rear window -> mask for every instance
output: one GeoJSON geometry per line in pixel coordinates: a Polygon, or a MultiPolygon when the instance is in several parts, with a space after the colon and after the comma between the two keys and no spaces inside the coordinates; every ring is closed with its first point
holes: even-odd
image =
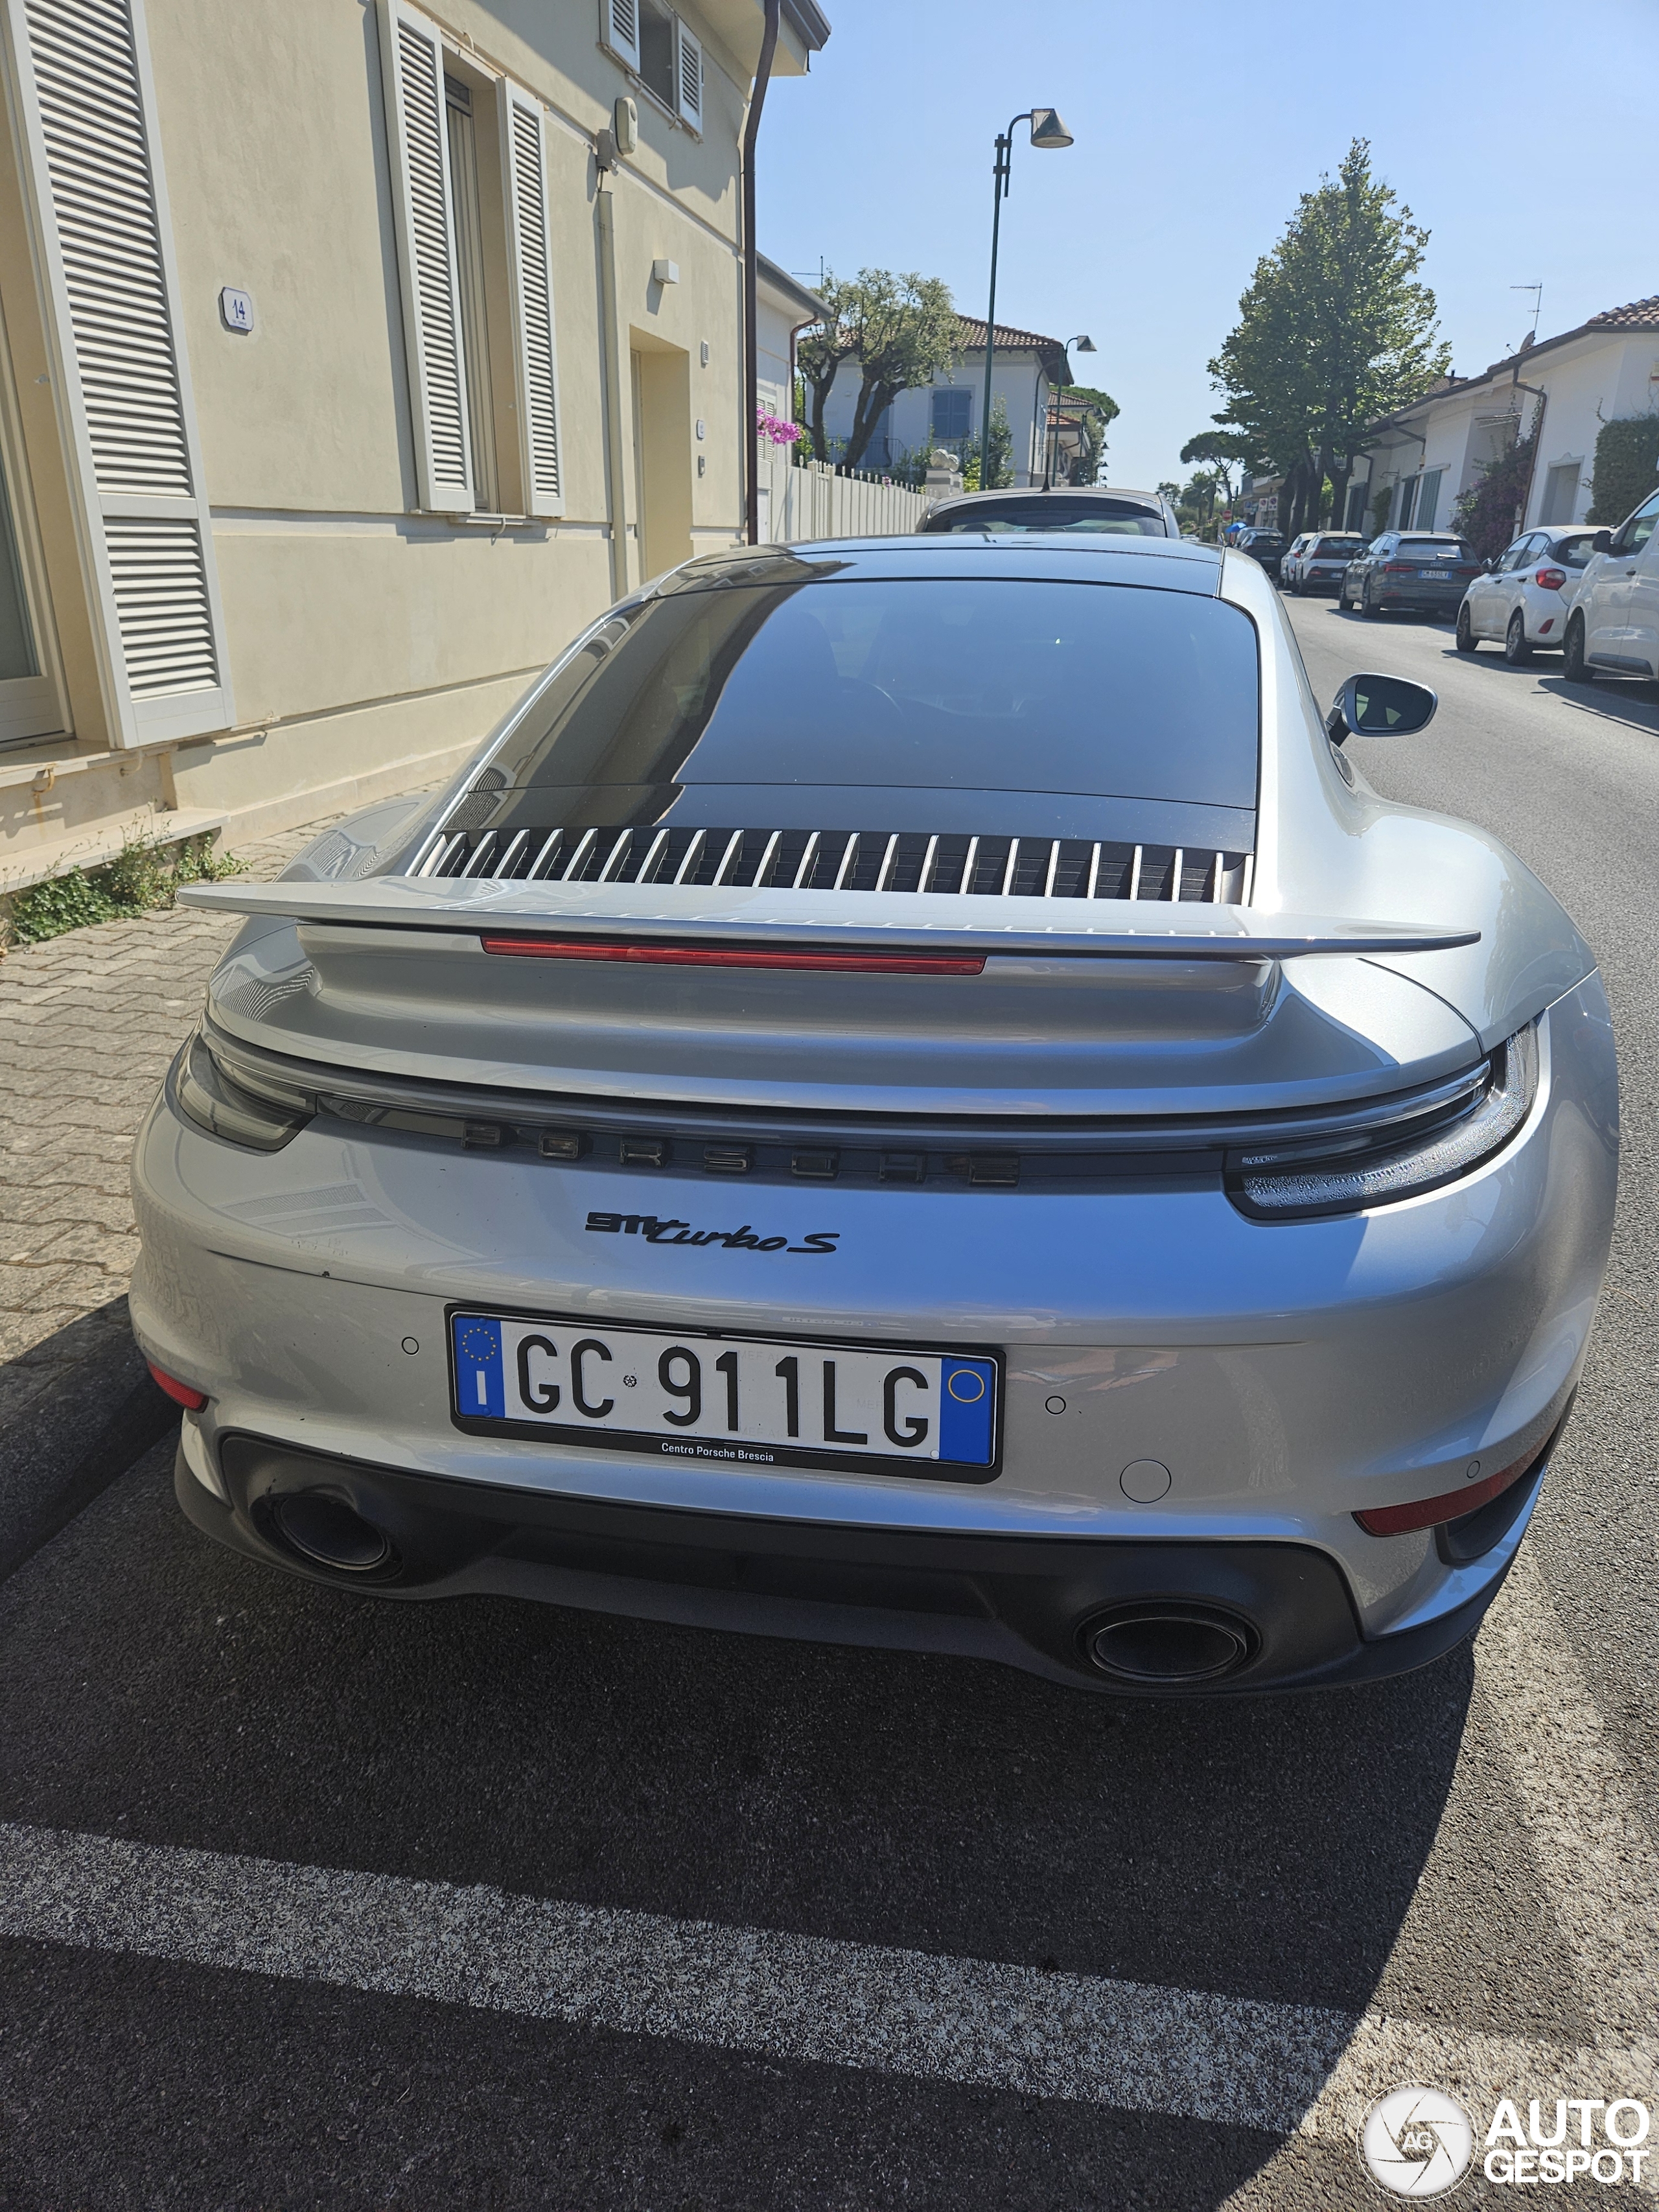
{"type": "Polygon", "coordinates": [[[1430,536],[1401,537],[1397,544],[1400,555],[1414,559],[1473,562],[1476,557],[1466,543],[1454,537],[1430,536]]]}
{"type": "Polygon", "coordinates": [[[1162,512],[1139,501],[1097,498],[1077,500],[1050,493],[1002,502],[991,501],[946,511],[925,520],[921,528],[933,533],[994,534],[1023,532],[1167,536],[1162,512]]]}
{"type": "Polygon", "coordinates": [[[1259,681],[1255,629],[1237,608],[1189,592],[1035,579],[853,580],[676,592],[612,619],[527,707],[525,724],[501,758],[519,788],[734,785],[990,788],[1154,799],[1250,809],[1255,803],[1259,681]]]}
{"type": "Polygon", "coordinates": [[[1550,549],[1551,557],[1570,567],[1583,568],[1587,565],[1594,552],[1594,532],[1584,532],[1554,541],[1550,549]]]}
{"type": "Polygon", "coordinates": [[[1315,548],[1311,557],[1316,559],[1352,558],[1362,550],[1363,541],[1357,537],[1328,537],[1322,538],[1315,548]]]}

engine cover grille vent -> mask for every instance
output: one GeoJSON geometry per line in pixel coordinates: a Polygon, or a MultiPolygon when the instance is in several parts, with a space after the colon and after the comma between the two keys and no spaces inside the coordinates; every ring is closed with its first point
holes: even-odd
{"type": "Polygon", "coordinates": [[[410,871],[417,877],[584,883],[628,882],[823,890],[1245,903],[1250,892],[1251,856],[1235,851],[1190,850],[1164,845],[956,833],[822,831],[641,827],[502,830],[473,828],[459,808],[410,871]]]}

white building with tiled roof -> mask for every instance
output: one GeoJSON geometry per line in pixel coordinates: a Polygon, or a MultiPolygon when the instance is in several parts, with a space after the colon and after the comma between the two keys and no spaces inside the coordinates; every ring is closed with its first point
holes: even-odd
{"type": "MultiPolygon", "coordinates": [[[[900,393],[885,411],[859,466],[878,473],[913,454],[943,446],[961,457],[977,449],[982,431],[986,332],[985,319],[958,315],[961,351],[956,365],[937,374],[932,384],[900,393]]],[[[1045,443],[1050,426],[1050,398],[1056,388],[1071,381],[1066,347],[1059,339],[999,324],[993,354],[992,401],[1004,403],[1012,439],[1011,465],[1017,486],[1043,482],[1045,443]]],[[[861,373],[856,362],[848,362],[840,370],[825,412],[826,432],[836,459],[850,435],[861,373]]]]}
{"type": "Polygon", "coordinates": [[[1451,377],[1424,399],[1378,423],[1357,464],[1346,517],[1349,528],[1371,527],[1380,492],[1388,489],[1389,527],[1443,528],[1450,522],[1456,497],[1479,482],[1482,465],[1497,459],[1516,434],[1538,434],[1538,449],[1519,529],[1579,522],[1588,514],[1596,437],[1604,422],[1659,409],[1659,295],[1602,312],[1566,332],[1528,345],[1474,377],[1451,377]]]}

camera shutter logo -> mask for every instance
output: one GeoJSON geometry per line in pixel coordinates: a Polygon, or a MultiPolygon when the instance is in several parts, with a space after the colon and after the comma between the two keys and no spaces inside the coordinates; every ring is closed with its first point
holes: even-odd
{"type": "Polygon", "coordinates": [[[1395,2195],[1410,2198],[1431,2198],[1454,2187],[1468,2172],[1474,2155],[1474,2131],[1468,2113],[1458,2101],[1442,2091],[1410,2085],[1391,2092],[1372,2108],[1364,2123],[1359,2145],[1363,2161],[1374,2180],[1395,2195]]]}

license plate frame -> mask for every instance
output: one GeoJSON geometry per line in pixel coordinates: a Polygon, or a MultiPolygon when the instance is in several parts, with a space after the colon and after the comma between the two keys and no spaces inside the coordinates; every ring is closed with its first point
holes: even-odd
{"type": "Polygon", "coordinates": [[[450,1302],[444,1310],[448,1397],[452,1425],[464,1434],[617,1451],[685,1467],[722,1468],[764,1473],[775,1468],[844,1472],[979,1485],[998,1480],[1003,1468],[1006,1361],[1000,1346],[916,1340],[904,1341],[766,1331],[676,1328],[653,1321],[617,1320],[485,1302],[450,1302]],[[993,1399],[989,1417],[989,1457],[983,1462],[918,1458],[870,1449],[846,1451],[790,1441],[724,1443],[715,1436],[666,1436],[650,1430],[470,1413],[463,1410],[457,1322],[482,1321],[580,1333],[584,1339],[645,1336],[690,1347],[776,1346],[787,1355],[858,1353],[901,1364],[911,1357],[990,1367],[993,1399]]]}

